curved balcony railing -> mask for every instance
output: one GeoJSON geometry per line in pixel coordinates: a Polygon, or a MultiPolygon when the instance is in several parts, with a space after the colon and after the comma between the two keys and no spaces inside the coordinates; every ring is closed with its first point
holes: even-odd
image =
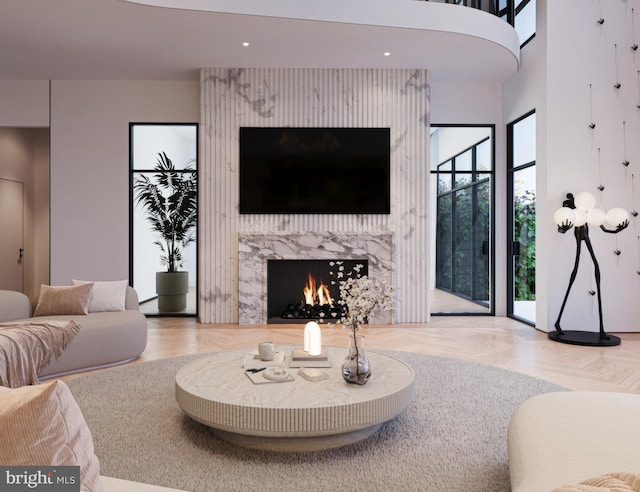
{"type": "Polygon", "coordinates": [[[495,15],[499,15],[498,0],[419,0],[422,1],[430,1],[439,3],[443,3],[460,5],[473,8],[494,14],[495,15]]]}
{"type": "Polygon", "coordinates": [[[430,1],[440,3],[453,4],[478,9],[496,15],[514,27],[521,39],[521,47],[529,41],[535,34],[535,20],[536,0],[418,0],[421,1],[430,1]]]}

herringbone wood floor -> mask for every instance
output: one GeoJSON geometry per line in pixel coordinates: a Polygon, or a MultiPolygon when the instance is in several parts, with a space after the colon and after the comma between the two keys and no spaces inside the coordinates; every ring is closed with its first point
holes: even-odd
{"type": "MultiPolygon", "coordinates": [[[[621,346],[604,348],[574,346],[550,341],[545,333],[511,319],[498,317],[433,317],[431,322],[426,324],[368,325],[360,332],[365,336],[366,348],[408,351],[468,360],[516,371],[553,382],[575,390],[614,391],[640,393],[640,333],[617,334],[622,338],[621,346]]],[[[260,341],[270,340],[278,344],[302,344],[303,325],[261,325],[241,326],[233,324],[200,324],[193,318],[148,318],[148,345],[138,362],[189,354],[230,349],[253,347],[260,341]]],[[[346,332],[339,328],[335,329],[322,325],[323,344],[347,346],[346,332]]]]}

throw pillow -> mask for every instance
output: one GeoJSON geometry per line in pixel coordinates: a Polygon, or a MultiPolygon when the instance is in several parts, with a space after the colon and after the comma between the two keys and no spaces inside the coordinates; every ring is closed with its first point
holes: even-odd
{"type": "Polygon", "coordinates": [[[555,489],[551,492],[640,492],[640,474],[625,472],[613,472],[606,474],[597,476],[582,481],[578,484],[566,485],[555,489]]]}
{"type": "Polygon", "coordinates": [[[4,466],[80,466],[81,491],[102,491],[100,480],[100,464],[94,453],[92,436],[80,409],[66,384],[61,381],[53,381],[47,383],[13,389],[0,388],[0,434],[2,441],[0,448],[0,462],[4,466]]]}
{"type": "Polygon", "coordinates": [[[81,285],[89,283],[93,284],[93,288],[89,305],[88,312],[125,311],[126,288],[128,284],[128,280],[114,281],[94,281],[72,280],[72,284],[77,285],[81,285]]]}
{"type": "Polygon", "coordinates": [[[37,305],[34,313],[34,317],[42,316],[88,314],[88,309],[93,284],[87,284],[75,286],[50,286],[42,284],[37,305]]]}

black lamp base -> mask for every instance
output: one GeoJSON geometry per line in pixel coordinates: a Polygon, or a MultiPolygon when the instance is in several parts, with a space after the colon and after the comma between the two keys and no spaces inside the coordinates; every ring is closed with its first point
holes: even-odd
{"type": "Polygon", "coordinates": [[[600,332],[574,331],[559,331],[555,330],[548,333],[548,338],[557,342],[575,345],[592,346],[599,346],[604,347],[620,345],[621,341],[619,337],[607,334],[601,336],[600,332]]]}

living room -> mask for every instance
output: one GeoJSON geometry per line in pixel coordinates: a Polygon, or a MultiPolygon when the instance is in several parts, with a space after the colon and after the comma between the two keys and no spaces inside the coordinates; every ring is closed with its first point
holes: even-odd
{"type": "MultiPolygon", "coordinates": [[[[612,360],[605,350],[584,352],[547,341],[546,332],[553,330],[574,264],[575,247],[571,232],[559,235],[552,216],[569,192],[591,191],[603,210],[618,206],[635,212],[634,170],[640,155],[638,99],[638,65],[633,28],[639,4],[631,0],[614,4],[536,1],[537,33],[524,47],[513,46],[508,35],[487,51],[496,57],[479,68],[473,50],[448,57],[470,67],[433,69],[412,23],[383,12],[402,27],[407,39],[376,64],[343,50],[339,61],[325,53],[318,63],[285,55],[263,41],[262,63],[243,63],[243,49],[260,49],[261,41],[244,48],[238,35],[213,46],[209,64],[184,56],[180,67],[167,67],[164,74],[139,67],[135,75],[118,72],[114,59],[97,60],[89,76],[72,56],[56,65],[56,61],[0,63],[0,146],[25,128],[36,132],[30,158],[39,163],[29,194],[28,216],[37,224],[28,238],[26,255],[35,254],[23,289],[35,301],[40,284],[67,285],[73,279],[120,280],[128,277],[130,269],[129,198],[129,123],[134,122],[200,123],[201,186],[200,239],[198,319],[150,319],[147,360],[194,351],[188,340],[180,340],[182,327],[188,330],[187,339],[200,339],[196,351],[236,348],[270,332],[240,324],[239,248],[240,234],[320,234],[324,233],[393,234],[397,267],[393,274],[402,296],[391,325],[367,338],[372,347],[406,350],[417,344],[432,346],[414,351],[460,357],[527,372],[568,387],[638,392],[637,370],[639,306],[632,302],[639,289],[640,252],[634,216],[622,234],[603,234],[593,228],[591,240],[600,265],[605,329],[624,338],[612,360]],[[385,217],[334,219],[306,218],[244,217],[237,213],[233,168],[237,129],[241,125],[329,125],[339,126],[390,126],[394,137],[392,213],[385,217]],[[495,277],[494,316],[475,318],[433,316],[430,304],[432,268],[429,261],[428,129],[429,125],[495,125],[495,277]],[[507,319],[507,125],[535,109],[537,117],[536,154],[536,327],[507,319]],[[336,106],[320,117],[304,85],[335,97],[336,106]],[[275,117],[261,116],[247,101],[274,101],[275,117]],[[449,339],[455,335],[476,340],[482,349],[449,339]],[[224,331],[207,335],[202,331],[210,323],[224,331]],[[566,365],[580,364],[583,375],[575,375],[566,365]],[[497,356],[490,346],[493,339],[503,347],[497,356]],[[239,339],[225,345],[236,329],[239,339]],[[512,346],[514,336],[528,343],[512,346]],[[216,342],[202,343],[210,335],[216,342]],[[556,373],[569,372],[564,380],[556,373]]],[[[592,268],[584,257],[564,318],[567,328],[598,331],[598,319],[592,268]]],[[[494,26],[494,20],[470,30],[492,45],[500,34],[474,31],[494,26]]],[[[16,60],[24,44],[25,54],[39,50],[20,38],[10,41],[16,60]]],[[[295,25],[284,44],[296,44],[306,24],[295,25]]],[[[162,16],[174,31],[190,31],[166,13],[162,16]]],[[[1,168],[0,178],[19,179],[20,170],[1,168]]],[[[206,14],[197,22],[180,10],[180,22],[203,24],[206,14]]],[[[374,42],[354,29],[357,46],[374,42]]],[[[75,4],[77,19],[94,14],[75,4]]],[[[324,15],[346,20],[326,4],[324,15]]],[[[69,12],[51,13],[54,26],[69,12]]],[[[298,335],[285,330],[282,344],[298,335]]],[[[16,6],[17,19],[26,14],[16,6]]],[[[159,8],[137,5],[136,9],[159,8]]]]}
{"type": "MultiPolygon", "coordinates": [[[[591,31],[590,11],[539,4],[537,35],[520,51],[520,67],[503,63],[502,80],[471,77],[438,80],[437,73],[429,76],[428,116],[431,124],[495,124],[496,214],[495,259],[506,258],[504,185],[506,181],[506,156],[505,125],[534,109],[537,115],[537,205],[536,258],[538,266],[536,273],[536,328],[545,331],[552,329],[572,267],[574,252],[565,235],[556,234],[552,216],[567,192],[594,191],[603,210],[619,205],[632,212],[635,206],[631,190],[633,168],[615,164],[638,154],[633,115],[625,116],[626,107],[636,110],[637,74],[627,50],[614,51],[613,22],[625,22],[632,14],[614,11],[595,34],[591,31]],[[619,78],[626,77],[621,89],[609,92],[609,79],[616,79],[616,64],[619,78]],[[567,23],[586,26],[569,36],[563,26],[567,23]],[[595,130],[584,132],[584,120],[589,126],[591,118],[601,121],[595,130]],[[603,192],[598,192],[599,176],[611,177],[603,192]],[[611,43],[599,42],[604,35],[612,36],[611,43]],[[617,113],[606,110],[621,106],[617,113]]],[[[127,278],[129,270],[128,202],[130,193],[128,180],[129,122],[199,122],[202,116],[198,67],[194,67],[187,80],[115,80],[105,75],[99,81],[73,75],[51,79],[25,80],[25,71],[2,77],[2,128],[50,127],[50,190],[43,184],[34,199],[50,194],[50,259],[43,255],[35,264],[43,266],[26,278],[26,290],[32,298],[40,283],[65,284],[72,278],[109,279],[127,278]]],[[[213,200],[200,217],[201,234],[211,229],[215,244],[200,246],[217,265],[200,264],[200,269],[217,277],[200,276],[200,319],[205,322],[235,322],[238,318],[234,263],[219,267],[231,258],[229,249],[237,248],[236,232],[256,225],[242,223],[242,217],[225,226],[233,229],[218,231],[214,218],[227,212],[213,200]],[[215,292],[230,305],[215,306],[203,300],[215,292]]],[[[600,262],[608,325],[611,331],[635,331],[636,307],[619,294],[637,289],[638,242],[631,228],[618,236],[595,234],[592,240],[600,262]],[[621,255],[607,254],[618,249],[621,255]]],[[[421,322],[429,320],[427,262],[416,257],[426,238],[415,239],[406,254],[400,247],[397,253],[410,271],[420,272],[413,285],[401,271],[396,278],[405,299],[396,316],[395,322],[421,322]]],[[[403,227],[414,228],[418,235],[427,235],[425,218],[417,228],[401,220],[403,210],[398,187],[392,214],[386,222],[362,226],[347,223],[344,227],[357,232],[363,228],[391,231],[402,238],[403,227]]],[[[593,327],[593,296],[579,296],[568,306],[565,316],[574,320],[576,325],[593,327]]],[[[495,261],[495,315],[506,315],[506,263],[495,261]]],[[[288,229],[309,231],[328,225],[292,224],[288,229]]],[[[588,285],[591,272],[580,270],[578,280],[588,285]]],[[[221,201],[221,194],[205,188],[200,193],[221,201]]],[[[212,158],[203,154],[200,166],[206,170],[212,158]]],[[[417,204],[421,211],[428,203],[422,193],[417,204]]],[[[267,223],[259,227],[274,230],[279,224],[267,223]]],[[[499,48],[498,57],[504,57],[505,48],[499,48]]],[[[345,68],[343,74],[359,73],[345,68]]],[[[221,180],[215,186],[226,186],[221,180]]]]}

